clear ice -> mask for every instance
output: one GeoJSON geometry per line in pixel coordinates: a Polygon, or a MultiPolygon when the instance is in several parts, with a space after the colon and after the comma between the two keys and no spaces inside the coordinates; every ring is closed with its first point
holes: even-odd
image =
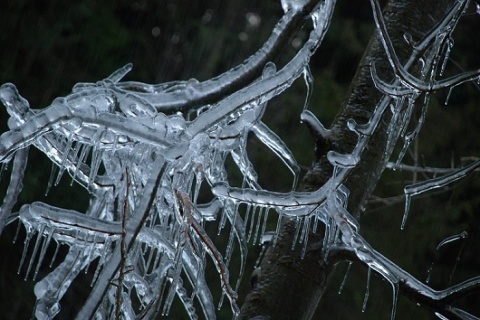
{"type": "MultiPolygon", "coordinates": [[[[386,112],[391,112],[384,160],[386,165],[398,137],[405,137],[405,149],[420,130],[425,117],[420,118],[413,133],[406,133],[416,101],[422,92],[430,92],[479,78],[478,70],[437,81],[434,76],[442,73],[451,47],[451,33],[468,1],[458,1],[437,28],[416,44],[412,56],[402,65],[396,55],[377,2],[372,0],[374,15],[383,44],[396,78],[389,83],[379,78],[372,64],[371,73],[375,85],[384,94],[367,124],[348,119],[348,129],[356,133],[357,143],[348,155],[328,149],[327,157],[335,172],[317,191],[301,192],[294,190],[300,175],[300,168],[293,154],[279,136],[262,121],[268,102],[291,86],[302,75],[307,88],[306,108],[313,80],[309,67],[310,59],[322,42],[332,17],[335,0],[320,1],[310,14],[314,30],[289,63],[279,67],[268,60],[271,52],[282,38],[282,34],[311,1],[301,0],[282,0],[283,16],[262,48],[239,66],[207,81],[177,81],[155,85],[121,80],[133,67],[129,63],[97,83],[77,83],[69,95],[56,99],[45,109],[33,110],[12,83],[0,86],[0,99],[10,116],[9,129],[0,136],[0,162],[5,166],[13,160],[10,183],[0,211],[0,233],[7,224],[19,218],[27,233],[19,270],[27,278],[36,278],[50,244],[69,246],[68,254],[49,274],[35,284],[34,292],[37,299],[34,314],[37,319],[50,319],[59,313],[61,299],[79,273],[97,261],[90,293],[76,319],[153,318],[160,314],[167,315],[176,296],[191,319],[197,319],[199,311],[208,319],[216,319],[216,304],[205,276],[207,261],[216,268],[223,294],[220,303],[227,297],[235,317],[239,312],[236,290],[244,273],[247,256],[247,242],[275,245],[282,221],[294,220],[298,228],[291,248],[299,246],[303,256],[307,252],[309,234],[317,231],[317,223],[323,223],[326,228],[322,252],[325,262],[334,250],[346,250],[369,268],[363,308],[368,304],[371,271],[383,277],[392,287],[392,319],[394,318],[400,286],[405,286],[431,300],[438,300],[461,293],[480,282],[477,278],[441,291],[435,291],[408,274],[372,248],[360,235],[359,224],[348,210],[349,191],[343,182],[362,160],[362,154],[386,112]],[[23,205],[18,212],[11,213],[22,187],[28,152],[33,147],[44,153],[55,166],[46,190],[56,185],[65,173],[90,193],[90,203],[85,213],[55,207],[39,202],[23,205]],[[280,192],[263,189],[247,152],[248,136],[251,132],[291,170],[293,180],[291,192],[280,192]],[[225,251],[219,249],[204,227],[211,221],[219,221],[219,233],[230,230],[225,251]],[[242,186],[231,186],[225,162],[230,156],[243,178],[242,186]],[[418,58],[419,52],[425,52],[422,78],[414,77],[408,70],[418,58]],[[264,71],[252,82],[246,83],[233,93],[227,89],[242,84],[259,65],[264,71]],[[204,204],[199,202],[202,187],[210,189],[213,198],[204,204]],[[241,265],[233,274],[229,268],[234,255],[240,255],[241,265]],[[267,221],[276,216],[276,231],[268,230],[267,221]],[[204,104],[199,103],[224,92],[223,98],[204,104]],[[141,308],[133,309],[131,298],[134,294],[141,308]]],[[[406,187],[406,206],[403,227],[407,217],[411,197],[458,180],[479,167],[479,161],[442,177],[406,187]]],[[[317,138],[330,139],[333,134],[308,110],[304,110],[300,118],[317,138]]],[[[426,114],[427,103],[425,99],[423,106],[426,114]]]]}

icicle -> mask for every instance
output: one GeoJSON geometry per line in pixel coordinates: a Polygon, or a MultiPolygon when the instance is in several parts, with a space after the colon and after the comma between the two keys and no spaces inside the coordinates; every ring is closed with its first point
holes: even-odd
{"type": "Polygon", "coordinates": [[[364,296],[364,299],[362,307],[362,312],[364,313],[366,309],[367,304],[369,296],[370,287],[371,269],[372,268],[368,268],[367,281],[366,288],[364,296]]]}
{"type": "Polygon", "coordinates": [[[171,284],[168,292],[164,302],[163,308],[162,315],[168,315],[170,309],[174,298],[174,294],[176,291],[177,286],[179,286],[181,281],[181,272],[183,267],[182,258],[183,247],[182,249],[183,244],[179,243],[176,249],[175,257],[173,262],[171,280],[171,284]]]}
{"type": "Polygon", "coordinates": [[[65,170],[67,164],[68,158],[68,156],[72,147],[73,140],[71,136],[67,137],[67,142],[65,147],[63,153],[61,161],[59,165],[60,165],[58,173],[57,178],[54,184],[56,186],[58,185],[65,170]]]}
{"type": "Polygon", "coordinates": [[[445,99],[444,105],[447,106],[449,102],[450,98],[452,92],[455,87],[453,87],[453,86],[449,88],[447,95],[445,99]]]}
{"type": "Polygon", "coordinates": [[[320,220],[318,216],[316,214],[313,216],[314,218],[313,220],[312,233],[317,233],[318,223],[319,219],[320,220]]]}
{"type": "MultiPolygon", "coordinates": [[[[41,248],[37,263],[32,280],[35,281],[41,265],[43,261],[48,247],[52,238],[52,236],[55,230],[49,228],[46,235],[46,239],[43,241],[42,248],[41,248]]],[[[40,232],[39,235],[40,237],[40,232]]]]}
{"type": "Polygon", "coordinates": [[[336,227],[335,223],[332,218],[328,217],[326,219],[325,228],[325,232],[323,240],[322,251],[322,256],[324,261],[327,262],[328,257],[330,248],[333,243],[333,241],[336,236],[336,227]]]}
{"type": "Polygon", "coordinates": [[[277,224],[273,241],[273,246],[275,246],[277,242],[280,231],[281,225],[282,225],[283,215],[280,211],[278,214],[279,214],[277,222],[277,224]]]}
{"type": "MultiPolygon", "coordinates": [[[[32,227],[28,226],[26,226],[26,237],[24,241],[24,246],[21,259],[20,262],[17,272],[17,274],[20,274],[21,269],[23,265],[26,256],[27,250],[28,252],[29,243],[32,237],[34,236],[35,232],[32,227]]],[[[26,276],[25,279],[26,281],[26,276]]]]}
{"type": "Polygon", "coordinates": [[[199,165],[195,170],[195,184],[193,198],[193,203],[196,204],[198,199],[198,195],[199,195],[202,183],[204,179],[203,165],[199,165]]]}
{"type": "Polygon", "coordinates": [[[435,250],[435,254],[431,264],[427,271],[427,274],[426,283],[430,283],[431,273],[432,273],[434,264],[439,251],[442,247],[450,243],[454,242],[458,240],[466,239],[468,236],[468,232],[464,231],[460,233],[452,236],[450,236],[442,240],[437,246],[435,250]]]}
{"type": "Polygon", "coordinates": [[[59,245],[58,241],[55,240],[56,246],[56,248],[49,265],[49,268],[53,268],[52,267],[56,259],[59,249],[60,245],[59,245]]]}
{"type": "Polygon", "coordinates": [[[100,150],[98,141],[101,139],[102,133],[101,131],[93,147],[91,157],[92,155],[90,172],[89,176],[88,189],[90,189],[93,184],[95,180],[102,161],[102,153],[100,150]]]}
{"type": "Polygon", "coordinates": [[[235,220],[237,216],[237,212],[233,212],[234,218],[232,219],[234,219],[231,226],[231,230],[229,235],[229,239],[227,244],[225,256],[225,264],[228,268],[231,258],[234,247],[234,240],[235,236],[234,232],[235,224],[235,220]]]}
{"type": "Polygon", "coordinates": [[[131,63],[129,63],[127,64],[121,68],[115,71],[110,75],[105,79],[112,82],[112,83],[116,83],[121,80],[124,76],[132,70],[133,66],[133,64],[131,63]]]}
{"type": "Polygon", "coordinates": [[[351,267],[352,266],[352,262],[350,261],[348,264],[347,269],[345,273],[344,277],[340,285],[338,292],[339,296],[341,294],[344,288],[346,281],[348,275],[351,267]]]}
{"type": "Polygon", "coordinates": [[[16,231],[14,236],[12,242],[13,243],[15,244],[18,238],[19,233],[21,224],[20,221],[20,219],[18,219],[18,221],[16,231]]]}
{"type": "MultiPolygon", "coordinates": [[[[300,242],[303,243],[301,255],[302,260],[304,258],[307,250],[308,240],[310,229],[310,225],[311,217],[305,217],[304,220],[302,232],[302,234],[300,238],[300,242]]],[[[315,219],[315,218],[316,217],[312,218],[315,219]]]]}
{"type": "Polygon", "coordinates": [[[449,37],[446,41],[446,46],[442,64],[438,74],[439,74],[440,77],[442,77],[447,63],[448,62],[451,50],[453,48],[454,42],[453,38],[449,37]]]}
{"type": "MultiPolygon", "coordinates": [[[[267,208],[261,207],[259,209],[256,226],[254,236],[252,243],[252,244],[256,244],[261,224],[262,216],[263,212],[268,210],[265,209],[267,208]]],[[[267,213],[266,211],[265,214],[267,213]]]]}
{"type": "Polygon", "coordinates": [[[53,162],[52,165],[49,179],[47,185],[46,191],[45,192],[45,196],[48,196],[48,194],[52,186],[54,185],[55,173],[57,167],[56,166],[53,162]]]}
{"type": "Polygon", "coordinates": [[[103,246],[102,254],[100,254],[100,258],[93,276],[92,281],[90,285],[93,286],[93,285],[97,280],[101,270],[106,260],[107,261],[107,255],[110,251],[110,246],[112,242],[110,238],[107,238],[103,246]]]}
{"type": "MultiPolygon", "coordinates": [[[[249,221],[249,217],[252,210],[252,205],[251,205],[247,203],[246,206],[244,219],[243,224],[244,224],[244,228],[246,229],[249,221]]],[[[253,214],[252,212],[252,216],[253,218],[253,214]]]]}
{"type": "Polygon", "coordinates": [[[411,34],[409,33],[404,33],[403,36],[403,38],[408,45],[413,48],[415,47],[415,43],[414,42],[411,34]]]}
{"type": "Polygon", "coordinates": [[[403,216],[401,224],[401,230],[403,230],[405,226],[408,216],[411,203],[411,199],[412,195],[405,193],[405,207],[403,216]]]}
{"type": "MultiPolygon", "coordinates": [[[[82,143],[78,141],[77,141],[74,148],[73,147],[72,161],[72,165],[77,158],[79,154],[80,149],[82,149],[82,143]]],[[[75,166],[75,170],[73,176],[72,174],[72,179],[70,182],[70,186],[72,186],[75,180],[74,176],[75,176],[77,172],[77,168],[75,166]]]]}
{"type": "Polygon", "coordinates": [[[3,177],[3,175],[7,170],[8,172],[8,167],[10,162],[9,161],[6,161],[2,162],[0,170],[0,183],[3,177]]]}
{"type": "MultiPolygon", "coordinates": [[[[97,234],[95,233],[94,232],[93,237],[92,244],[87,247],[85,251],[88,252],[84,255],[87,257],[86,260],[87,261],[86,265],[84,269],[84,273],[87,274],[88,272],[89,267],[92,260],[92,256],[95,249],[98,245],[97,244],[97,234]]],[[[86,236],[87,239],[88,235],[88,233],[86,236]]]]}
{"type": "Polygon", "coordinates": [[[231,200],[226,200],[224,203],[224,205],[219,223],[219,225],[217,235],[221,235],[220,234],[224,227],[225,227],[228,214],[229,213],[226,213],[227,210],[231,210],[231,205],[232,207],[233,201],[231,200]]]}
{"type": "Polygon", "coordinates": [[[41,225],[38,232],[37,237],[33,251],[30,257],[30,261],[26,272],[24,280],[27,280],[32,266],[34,261],[36,258],[37,252],[41,242],[42,242],[44,236],[43,233],[45,229],[46,226],[45,225],[41,225]]]}
{"type": "Polygon", "coordinates": [[[313,86],[313,83],[314,79],[311,72],[310,67],[307,63],[303,70],[304,81],[307,89],[307,92],[304,104],[303,110],[307,110],[311,98],[313,86]]]}
{"type": "MultiPolygon", "coordinates": [[[[437,312],[433,313],[441,320],[450,320],[450,319],[437,312]]],[[[478,7],[478,4],[477,5],[478,7]]]]}
{"type": "Polygon", "coordinates": [[[249,232],[247,238],[247,242],[249,242],[253,233],[253,231],[255,223],[256,213],[258,207],[258,212],[257,215],[261,212],[262,208],[257,206],[253,206],[253,209],[251,215],[250,221],[249,232]]]}
{"type": "Polygon", "coordinates": [[[296,244],[297,244],[300,232],[300,227],[301,219],[297,217],[295,219],[295,232],[291,247],[292,251],[294,249],[296,244]]]}
{"type": "Polygon", "coordinates": [[[155,267],[154,267],[157,262],[158,256],[160,254],[156,254],[154,249],[147,246],[145,246],[145,251],[143,252],[143,256],[147,256],[147,259],[144,263],[144,267],[146,275],[147,274],[151,273],[154,268],[155,270],[155,267]],[[155,256],[155,259],[152,258],[155,256]]]}
{"type": "Polygon", "coordinates": [[[275,233],[271,232],[270,232],[263,234],[260,240],[261,250],[256,260],[254,265],[254,269],[258,269],[259,268],[267,249],[272,243],[274,241],[275,233]]]}
{"type": "Polygon", "coordinates": [[[269,207],[266,207],[263,221],[260,236],[260,240],[261,240],[266,231],[268,216],[270,209],[269,207]]]}
{"type": "Polygon", "coordinates": [[[430,282],[431,274],[432,273],[435,260],[436,259],[437,251],[436,251],[433,259],[427,271],[427,276],[425,282],[428,284],[430,282]]]}
{"type": "Polygon", "coordinates": [[[389,281],[392,286],[392,298],[393,302],[392,303],[391,320],[394,320],[396,315],[397,302],[398,302],[399,287],[398,282],[394,282],[390,281],[387,279],[387,281],[389,281]]]}
{"type": "Polygon", "coordinates": [[[80,144],[81,151],[79,156],[77,162],[74,174],[72,176],[72,181],[71,183],[72,185],[74,180],[75,181],[77,175],[80,169],[81,165],[85,163],[86,159],[86,157],[88,154],[90,150],[91,146],[82,144],[80,144]]]}
{"type": "MultiPolygon", "coordinates": [[[[176,289],[177,297],[179,298],[183,305],[186,312],[190,319],[195,320],[199,318],[196,314],[196,310],[193,304],[192,298],[188,297],[188,296],[186,291],[180,278],[179,284],[178,284],[176,289]]],[[[169,314],[164,314],[167,315],[169,314]]]]}

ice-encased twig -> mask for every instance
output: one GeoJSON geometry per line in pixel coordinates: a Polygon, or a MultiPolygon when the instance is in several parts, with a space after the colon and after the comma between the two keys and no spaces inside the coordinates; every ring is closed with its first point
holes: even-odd
{"type": "Polygon", "coordinates": [[[330,130],[326,129],[325,127],[315,115],[309,110],[304,110],[301,114],[300,120],[303,122],[307,125],[311,132],[313,137],[317,139],[320,138],[325,140],[329,139],[329,138],[331,134],[330,130]]]}
{"type": "Polygon", "coordinates": [[[431,179],[414,184],[406,186],[404,189],[405,197],[405,209],[402,221],[401,228],[403,229],[407,220],[410,207],[411,200],[413,196],[416,196],[422,193],[447,186],[447,185],[465,177],[470,173],[476,170],[480,165],[480,161],[475,161],[469,165],[464,168],[459,169],[449,174],[436,178],[431,179]]]}
{"type": "MultiPolygon", "coordinates": [[[[381,254],[373,249],[358,233],[355,237],[355,246],[343,245],[336,245],[332,247],[331,259],[336,257],[332,254],[347,253],[351,253],[350,260],[355,261],[361,261],[385,278],[385,274],[390,280],[398,283],[399,289],[406,297],[427,307],[447,317],[452,316],[451,304],[457,300],[479,290],[480,288],[480,277],[477,276],[443,290],[435,290],[424,284],[381,254]]],[[[466,315],[473,316],[462,310],[460,311],[466,315]]]]}
{"type": "MultiPolygon", "coordinates": [[[[54,298],[51,302],[38,298],[38,316],[58,312],[58,301],[81,269],[86,269],[95,258],[100,257],[93,281],[94,288],[77,318],[106,317],[112,308],[125,317],[134,316],[135,312],[128,300],[121,307],[118,302],[129,297],[134,289],[142,307],[151,308],[140,313],[152,315],[169,308],[170,298],[161,301],[160,295],[170,287],[184,303],[187,310],[192,317],[192,299],[197,298],[207,319],[214,319],[211,294],[203,275],[204,255],[209,253],[220,276],[223,290],[230,299],[234,314],[236,294],[229,283],[227,266],[215,245],[203,229],[203,221],[214,218],[218,201],[213,201],[210,210],[197,205],[197,194],[204,180],[211,185],[228,182],[224,162],[229,153],[234,157],[242,174],[250,180],[251,188],[260,189],[246,151],[246,137],[260,121],[267,101],[284,90],[305,70],[310,56],[315,50],[324,34],[332,12],[334,0],[316,7],[315,30],[305,46],[297,64],[284,70],[279,84],[275,65],[265,62],[269,55],[280,42],[288,38],[286,32],[313,8],[315,1],[309,1],[307,10],[288,13],[265,46],[265,50],[238,68],[206,84],[220,92],[245,75],[246,69],[264,68],[261,78],[254,83],[263,87],[259,98],[221,112],[222,104],[206,107],[194,120],[202,125],[191,135],[191,125],[182,115],[157,113],[155,101],[150,100],[160,89],[180,99],[179,92],[192,101],[198,98],[195,88],[203,88],[194,82],[161,85],[157,87],[131,82],[119,82],[132,66],[128,64],[97,83],[80,83],[74,87],[71,94],[57,99],[46,109],[33,111],[12,84],[1,86],[0,97],[11,116],[11,129],[0,138],[0,158],[6,163],[14,153],[32,144],[46,154],[60,169],[50,179],[52,185],[57,184],[66,170],[74,180],[86,187],[92,198],[86,214],[36,203],[23,207],[19,215],[27,230],[27,243],[36,236],[32,257],[28,266],[27,275],[34,267],[34,259],[39,255],[36,272],[51,240],[82,250],[77,263],[69,264],[75,268],[67,282],[51,281],[54,298]],[[179,189],[193,210],[188,220],[178,217],[178,204],[175,212],[175,193],[179,189]],[[190,298],[183,284],[184,275],[193,291],[190,298]],[[265,95],[263,82],[271,83],[265,95]],[[123,228],[119,221],[119,215],[126,219],[123,228]],[[129,181],[125,187],[125,172],[129,172],[129,181]],[[145,258],[142,253],[157,250],[145,258]],[[119,202],[123,204],[121,212],[117,209],[119,202]],[[117,244],[123,238],[126,246],[117,244]]],[[[246,258],[246,238],[244,225],[237,215],[238,206],[233,206],[233,211],[223,215],[221,226],[230,221],[231,231],[226,258],[230,257],[235,241],[239,243],[242,264],[238,277],[243,275],[246,258]]],[[[260,141],[273,150],[293,171],[296,179],[299,169],[291,152],[269,129],[259,124],[260,141]]],[[[267,216],[265,212],[262,228],[259,216],[254,237],[265,230],[267,216]]],[[[53,279],[66,269],[58,266],[44,279],[53,279]]],[[[42,288],[49,280],[40,280],[38,289],[42,288]]],[[[205,95],[213,94],[208,90],[204,90],[205,95]]]]}
{"type": "MultiPolygon", "coordinates": [[[[33,111],[28,116],[20,117],[16,124],[27,127],[26,122],[36,120],[36,128],[30,141],[25,142],[24,136],[16,135],[16,147],[9,148],[11,155],[21,146],[29,144],[41,145],[48,156],[61,166],[60,171],[78,172],[89,185],[95,176],[94,187],[90,188],[92,197],[98,198],[88,211],[88,217],[73,217],[73,213],[59,212],[55,223],[38,219],[37,233],[46,234],[48,224],[64,230],[64,244],[101,247],[101,235],[105,230],[119,232],[118,213],[114,208],[122,193],[122,175],[126,167],[131,174],[132,180],[127,212],[130,217],[127,229],[131,241],[128,260],[135,269],[125,282],[125,292],[121,292],[122,298],[133,286],[140,292],[145,287],[142,268],[146,265],[160,274],[154,283],[164,290],[171,288],[185,305],[191,315],[194,296],[206,293],[199,299],[207,318],[212,318],[211,297],[203,276],[204,256],[209,253],[220,275],[225,292],[232,298],[236,297],[227,278],[227,265],[203,229],[203,221],[216,219],[220,201],[225,206],[220,222],[222,229],[229,221],[231,232],[226,257],[228,261],[235,240],[239,243],[242,257],[248,232],[254,239],[264,232],[269,208],[277,209],[280,218],[293,217],[302,228],[297,229],[296,237],[306,245],[306,236],[311,229],[312,219],[326,223],[329,230],[326,244],[331,245],[342,241],[353,247],[357,254],[367,259],[369,248],[355,236],[359,226],[346,209],[347,195],[341,184],[350,169],[358,163],[371,135],[389,107],[395,113],[389,128],[391,137],[404,128],[409,116],[399,112],[406,100],[399,99],[392,104],[392,97],[385,97],[378,105],[371,120],[364,125],[348,120],[348,127],[358,135],[358,143],[351,154],[343,154],[330,152],[328,156],[335,168],[333,177],[318,192],[304,193],[278,193],[262,190],[246,152],[246,137],[250,132],[266,134],[258,140],[271,149],[296,174],[297,164],[287,147],[267,128],[260,121],[267,101],[287,88],[295,78],[304,75],[310,56],[321,41],[335,1],[320,3],[314,18],[315,31],[292,63],[277,72],[270,63],[263,76],[242,91],[210,106],[197,106],[205,108],[191,123],[180,115],[165,115],[152,109],[157,106],[152,97],[160,91],[178,99],[180,104],[183,96],[193,101],[203,94],[195,91],[202,86],[193,81],[153,86],[130,82],[118,82],[132,66],[121,68],[108,78],[97,83],[76,86],[72,95],[54,102],[49,112],[33,111]],[[227,156],[231,154],[241,173],[248,181],[251,188],[229,188],[225,164],[227,156]],[[197,205],[197,195],[203,181],[213,187],[214,199],[210,206],[197,205]],[[191,210],[191,217],[185,219],[175,211],[175,194],[179,189],[191,210]],[[257,209],[250,217],[250,230],[246,231],[237,213],[240,202],[257,209]],[[163,258],[142,257],[142,245],[145,250],[155,247],[163,249],[163,258]],[[94,238],[71,232],[93,227],[99,221],[94,238]],[[102,165],[105,169],[105,176],[109,176],[108,187],[100,184],[97,172],[102,165]],[[88,156],[89,150],[93,150],[90,168],[85,167],[84,161],[88,156]],[[46,126],[40,123],[46,113],[50,117],[46,126]],[[151,179],[156,179],[154,195],[151,191],[151,179]],[[56,109],[57,104],[68,117],[61,119],[61,112],[56,109]],[[146,92],[132,93],[137,86],[146,92]],[[160,233],[165,244],[158,243],[160,233]],[[81,129],[74,120],[81,120],[81,129]],[[190,298],[187,287],[193,288],[190,298]],[[157,173],[158,166],[164,167],[161,172],[157,173]],[[90,110],[86,104],[95,105],[90,110]],[[182,263],[175,264],[175,257],[182,263]],[[84,111],[76,110],[86,106],[84,111]]],[[[112,252],[112,265],[106,262],[96,283],[104,283],[103,289],[94,289],[92,300],[100,315],[104,313],[118,274],[117,265],[126,262],[112,252]]],[[[395,278],[385,271],[384,263],[368,260],[372,269],[379,271],[394,288],[394,301],[397,295],[395,278]]],[[[244,72],[240,68],[210,83],[213,89],[221,79],[228,86],[244,72]]],[[[307,112],[307,120],[327,137],[327,130],[319,126],[307,112]]],[[[134,309],[127,304],[122,314],[129,316],[134,314],[134,309]]],[[[149,305],[148,297],[139,295],[142,305],[149,305]]],[[[87,260],[94,256],[91,252],[85,254],[87,260]]],[[[19,110],[26,104],[18,100],[19,110]]],[[[412,102],[417,94],[411,90],[412,102]]],[[[42,248],[42,243],[37,241],[36,248],[42,248]]],[[[114,239],[119,233],[109,236],[114,239]]],[[[151,310],[162,310],[156,306],[151,310]]]]}
{"type": "Polygon", "coordinates": [[[409,172],[424,173],[430,173],[434,175],[451,173],[458,170],[458,168],[443,168],[439,167],[419,166],[407,165],[402,163],[398,164],[394,162],[389,162],[385,165],[387,169],[405,171],[409,172]]]}
{"type": "Polygon", "coordinates": [[[259,122],[252,128],[252,132],[254,132],[258,139],[263,143],[282,160],[287,167],[293,174],[293,185],[292,190],[296,187],[298,179],[300,173],[300,169],[296,160],[292,153],[281,139],[263,123],[259,122]]]}
{"type": "Polygon", "coordinates": [[[265,190],[257,190],[242,188],[230,187],[225,184],[217,184],[212,189],[212,191],[217,197],[231,199],[240,203],[250,204],[255,206],[272,207],[285,210],[285,214],[292,213],[292,216],[303,215],[310,214],[304,210],[304,206],[317,206],[325,200],[328,189],[326,185],[316,191],[310,192],[297,192],[293,191],[288,193],[283,193],[265,190]]]}
{"type": "Polygon", "coordinates": [[[28,154],[28,148],[20,150],[15,154],[13,168],[10,177],[10,182],[5,196],[2,204],[0,208],[0,235],[1,235],[11,211],[17,200],[18,196],[22,189],[23,185],[23,179],[27,162],[28,154]]]}
{"type": "MultiPolygon", "coordinates": [[[[389,61],[397,76],[407,85],[412,89],[424,92],[431,92],[440,90],[446,88],[453,87],[462,83],[479,79],[480,73],[480,69],[473,71],[465,72],[452,77],[440,80],[431,79],[431,81],[426,82],[414,76],[405,69],[399,61],[391,40],[388,34],[378,1],[374,0],[371,0],[372,7],[374,12],[374,16],[377,27],[380,33],[380,38],[384,46],[389,61]]],[[[447,21],[451,24],[456,24],[469,1],[466,0],[456,2],[450,11],[450,14],[445,16],[444,21],[447,21]]],[[[444,31],[438,28],[442,25],[435,27],[436,32],[442,32],[444,31]]],[[[450,25],[448,30],[453,30],[454,26],[450,25]]]]}
{"type": "Polygon", "coordinates": [[[208,128],[212,128],[220,119],[255,101],[266,101],[281,93],[292,84],[294,80],[301,76],[303,68],[307,65],[311,57],[322,41],[328,28],[335,4],[335,0],[328,0],[318,5],[318,16],[322,18],[318,23],[316,28],[310,33],[310,37],[305,44],[287,64],[273,76],[260,80],[240,90],[229,96],[210,109],[201,114],[189,125],[185,131],[186,137],[192,137],[208,128]]]}
{"type": "MultiPolygon", "coordinates": [[[[151,209],[159,187],[162,176],[160,173],[164,170],[163,159],[159,158],[155,163],[156,170],[153,173],[149,178],[145,186],[141,197],[137,207],[132,215],[132,218],[128,220],[128,226],[132,228],[133,232],[127,233],[126,240],[125,240],[128,251],[132,250],[137,236],[142,228],[146,218],[151,209]]],[[[116,249],[112,256],[103,268],[99,277],[88,298],[80,311],[77,315],[77,319],[87,319],[93,317],[93,316],[114,276],[118,269],[120,262],[120,250],[116,249]]]]}

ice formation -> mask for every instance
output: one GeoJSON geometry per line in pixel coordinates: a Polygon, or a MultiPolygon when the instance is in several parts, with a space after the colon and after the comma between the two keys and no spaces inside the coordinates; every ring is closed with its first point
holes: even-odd
{"type": "Polygon", "coordinates": [[[303,6],[287,11],[264,46],[241,66],[203,83],[191,81],[153,85],[121,80],[133,67],[129,64],[96,83],[78,83],[68,96],[55,99],[49,107],[34,111],[12,83],[0,86],[0,99],[10,115],[9,130],[0,136],[0,161],[7,163],[14,158],[11,182],[2,207],[2,226],[17,216],[28,231],[19,268],[26,278],[35,278],[51,242],[71,247],[69,253],[57,267],[35,285],[36,305],[34,314],[39,319],[51,319],[60,311],[60,300],[79,272],[98,259],[91,293],[76,318],[83,319],[94,317],[109,318],[114,315],[132,319],[140,315],[149,318],[158,313],[167,314],[175,296],[181,300],[191,318],[197,318],[193,300],[197,300],[206,318],[215,319],[215,306],[203,272],[207,255],[217,270],[224,296],[229,300],[234,314],[238,314],[237,295],[232,285],[228,265],[234,250],[241,256],[241,268],[235,278],[242,278],[246,256],[246,242],[251,238],[256,241],[264,234],[268,211],[267,206],[252,206],[249,228],[238,214],[238,200],[218,195],[211,203],[197,203],[202,183],[220,191],[222,185],[229,185],[224,161],[230,154],[250,190],[260,192],[257,175],[246,153],[247,136],[250,131],[286,164],[292,173],[294,186],[299,176],[299,168],[293,155],[280,138],[261,121],[268,100],[282,92],[307,71],[309,59],[323,39],[335,2],[329,0],[315,8],[324,19],[318,23],[310,38],[289,63],[279,70],[265,58],[284,30],[303,6]],[[18,213],[10,213],[21,187],[29,146],[34,146],[46,154],[59,168],[51,178],[46,189],[58,183],[65,172],[89,191],[92,200],[86,213],[58,208],[38,202],[23,206],[18,213]],[[251,84],[215,103],[201,106],[194,103],[241,80],[249,70],[264,64],[264,73],[251,84]],[[221,228],[229,222],[231,231],[226,251],[223,256],[204,229],[205,221],[221,220],[221,228]],[[142,306],[140,311],[132,309],[130,301],[134,294],[142,306]],[[27,258],[27,252],[33,244],[33,253],[27,258]],[[196,113],[194,120],[188,120],[192,112],[196,113]]]}
{"type": "MultiPolygon", "coordinates": [[[[405,136],[405,146],[399,157],[398,166],[409,143],[421,129],[423,116],[412,133],[405,132],[420,92],[429,92],[478,78],[478,70],[442,80],[436,80],[451,47],[451,33],[468,1],[458,1],[442,22],[418,44],[409,60],[404,65],[397,59],[377,2],[372,0],[375,20],[396,78],[391,84],[379,78],[372,64],[372,76],[376,85],[384,94],[370,120],[363,125],[349,119],[347,127],[359,137],[352,153],[344,154],[329,150],[326,157],[335,170],[330,179],[317,191],[299,192],[294,190],[300,171],[294,156],[282,140],[261,121],[269,100],[283,92],[302,75],[308,88],[306,107],[312,79],[309,68],[309,60],[321,43],[327,30],[336,0],[319,1],[310,13],[314,27],[305,43],[288,63],[280,68],[267,60],[268,55],[295,16],[302,14],[312,1],[285,1],[281,3],[285,13],[265,45],[242,65],[206,82],[180,81],[154,85],[121,80],[133,68],[129,63],[102,81],[76,84],[68,96],[56,99],[45,109],[33,110],[12,83],[0,86],[0,99],[9,113],[9,130],[0,136],[0,161],[5,164],[13,160],[10,185],[1,208],[0,227],[18,218],[27,230],[25,248],[18,270],[35,280],[50,243],[71,247],[63,261],[35,285],[36,304],[34,314],[37,319],[51,319],[59,312],[61,298],[77,275],[98,259],[90,295],[77,315],[77,319],[153,318],[158,314],[168,314],[175,296],[182,302],[190,318],[197,319],[197,305],[207,319],[215,319],[215,303],[204,275],[207,256],[216,268],[224,296],[229,300],[234,315],[239,314],[236,289],[244,271],[248,241],[274,244],[283,219],[296,220],[297,233],[291,247],[299,243],[305,255],[309,234],[316,231],[319,222],[326,226],[323,248],[324,259],[337,250],[347,251],[369,267],[363,309],[367,306],[371,271],[378,273],[392,286],[392,320],[394,316],[400,285],[420,293],[433,300],[446,299],[480,283],[478,278],[442,291],[434,291],[405,272],[373,249],[359,234],[359,224],[347,209],[349,191],[344,184],[345,178],[359,163],[373,133],[386,112],[391,112],[386,155],[391,154],[398,136],[405,136]],[[57,184],[64,173],[89,191],[91,198],[87,212],[67,210],[38,202],[23,206],[17,213],[10,213],[21,189],[29,147],[34,147],[45,153],[58,168],[47,187],[57,184]],[[246,151],[248,133],[253,134],[284,163],[293,175],[292,192],[282,193],[263,189],[246,151]],[[205,230],[205,223],[218,220],[221,230],[231,230],[225,252],[220,251],[205,230]],[[258,78],[213,103],[204,105],[200,102],[242,82],[259,64],[265,70],[258,78]],[[230,156],[243,176],[243,186],[230,186],[225,164],[230,156]],[[425,52],[423,78],[415,78],[408,70],[418,58],[418,52],[425,52]],[[208,203],[198,202],[201,186],[210,187],[214,198],[208,203]],[[237,274],[230,273],[229,264],[234,253],[240,255],[241,265],[237,274]],[[267,230],[267,218],[276,214],[278,222],[275,231],[267,230]],[[140,302],[140,310],[134,309],[131,302],[133,295],[140,302]],[[34,251],[27,257],[30,245],[34,251]]],[[[478,167],[476,163],[452,174],[405,188],[407,202],[403,227],[411,197],[457,180],[478,167]]],[[[331,132],[307,109],[300,116],[318,137],[329,139],[331,132]]]]}

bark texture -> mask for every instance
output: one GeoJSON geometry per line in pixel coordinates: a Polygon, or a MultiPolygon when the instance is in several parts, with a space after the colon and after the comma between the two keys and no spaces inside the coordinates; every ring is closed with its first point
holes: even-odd
{"type": "MultiPolygon", "coordinates": [[[[291,246],[295,233],[295,222],[289,221],[284,224],[276,245],[268,250],[260,266],[251,277],[252,287],[241,310],[239,319],[310,319],[313,315],[324,291],[336,261],[325,262],[321,256],[321,250],[323,234],[322,230],[310,235],[306,257],[302,259],[300,250],[292,250],[291,246]]],[[[332,175],[332,167],[325,156],[330,149],[344,154],[351,152],[357,143],[357,136],[347,128],[346,122],[352,118],[359,124],[366,123],[373,113],[376,105],[383,95],[374,87],[370,74],[370,63],[375,61],[377,71],[382,78],[388,80],[392,79],[393,75],[380,41],[375,32],[359,65],[351,86],[350,92],[343,107],[339,112],[332,127],[333,135],[329,141],[316,140],[315,160],[299,188],[306,191],[319,189],[332,175]]],[[[401,62],[411,53],[411,48],[403,39],[405,33],[411,34],[414,41],[418,41],[426,33],[440,20],[455,1],[451,0],[390,0],[383,11],[388,29],[401,62]]],[[[385,167],[385,161],[391,154],[385,154],[387,139],[386,131],[388,119],[384,118],[372,137],[368,146],[362,155],[360,162],[352,172],[345,183],[350,191],[348,210],[358,218],[363,210],[365,200],[369,197],[385,167]]],[[[384,117],[389,117],[388,111],[384,117]]]]}

